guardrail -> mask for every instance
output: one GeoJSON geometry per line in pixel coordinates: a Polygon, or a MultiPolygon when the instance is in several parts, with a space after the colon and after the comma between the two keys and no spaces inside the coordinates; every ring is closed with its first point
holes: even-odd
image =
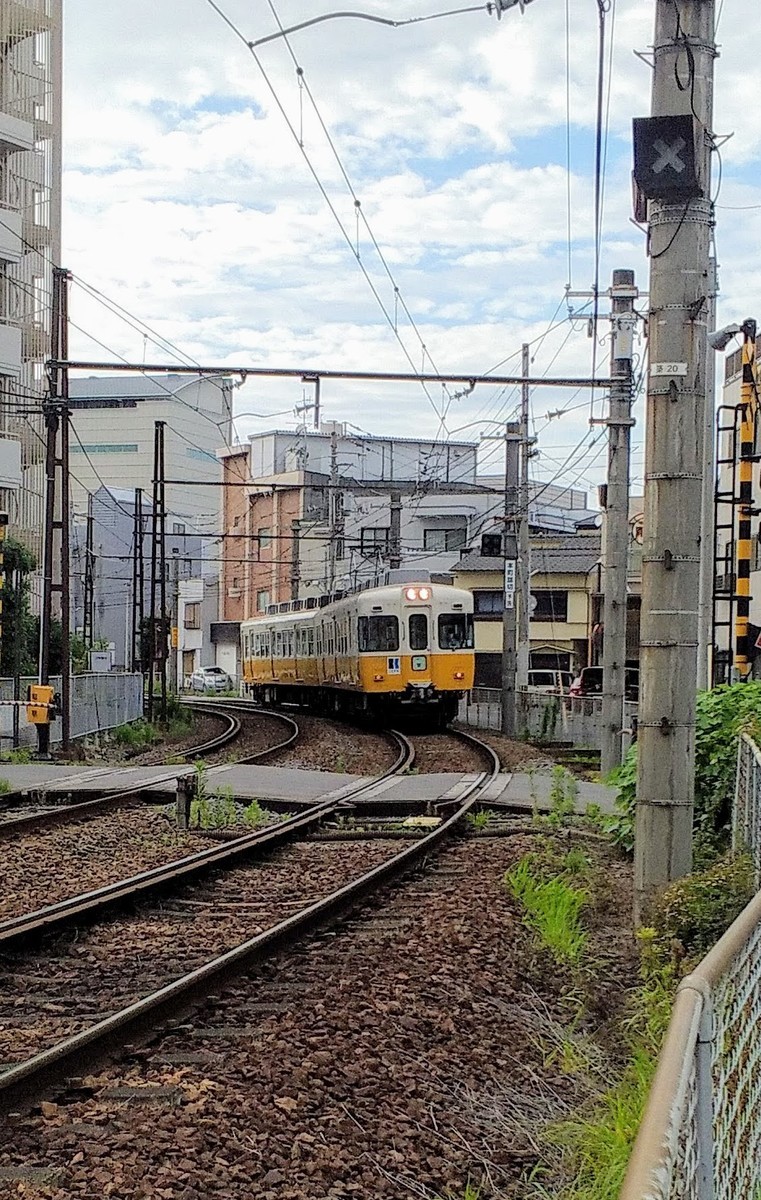
{"type": "MultiPolygon", "coordinates": [[[[576,746],[600,748],[602,723],[602,696],[581,697],[531,691],[520,688],[516,694],[516,723],[519,736],[525,736],[535,741],[564,741],[576,746]]],[[[497,730],[501,729],[501,712],[500,693],[498,689],[474,688],[460,707],[460,719],[471,727],[497,730]]],[[[637,703],[626,702],[622,740],[622,753],[626,752],[631,741],[633,724],[637,714],[637,703]]]]}
{"type": "MultiPolygon", "coordinates": [[[[672,1016],[619,1200],[756,1200],[761,1196],[761,891],[755,897],[691,974],[679,985],[672,1016]]],[[[736,795],[733,816],[733,846],[749,850],[756,865],[757,883],[761,866],[761,750],[744,734],[739,742],[736,795]]]]}

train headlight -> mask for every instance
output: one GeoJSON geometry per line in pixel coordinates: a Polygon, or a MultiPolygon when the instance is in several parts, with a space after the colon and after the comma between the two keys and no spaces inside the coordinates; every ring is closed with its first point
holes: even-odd
{"type": "Polygon", "coordinates": [[[458,671],[454,673],[454,679],[456,680],[460,680],[464,679],[464,672],[460,671],[458,671]]]}
{"type": "Polygon", "coordinates": [[[425,587],[421,587],[418,592],[419,599],[425,601],[429,600],[431,596],[431,592],[429,588],[425,587]]]}
{"type": "Polygon", "coordinates": [[[418,599],[418,589],[410,587],[405,590],[405,598],[409,601],[414,601],[418,599]]]}

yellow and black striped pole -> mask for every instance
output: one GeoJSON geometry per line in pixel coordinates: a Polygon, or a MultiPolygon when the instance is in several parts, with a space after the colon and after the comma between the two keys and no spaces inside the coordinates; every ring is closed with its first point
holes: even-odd
{"type": "Polygon", "coordinates": [[[743,340],[742,352],[740,454],[738,467],[739,496],[736,565],[735,667],[740,680],[746,679],[750,669],[749,622],[752,543],[751,524],[753,501],[753,465],[755,458],[755,433],[758,408],[758,399],[755,367],[756,321],[747,320],[742,324],[743,340]]]}

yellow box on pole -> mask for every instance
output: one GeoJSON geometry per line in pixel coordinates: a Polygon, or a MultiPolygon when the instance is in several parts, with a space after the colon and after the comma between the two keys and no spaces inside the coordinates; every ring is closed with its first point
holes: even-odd
{"type": "Polygon", "coordinates": [[[175,649],[178,648],[179,640],[178,631],[178,627],[172,625],[171,632],[171,648],[175,649]]]}
{"type": "Polygon", "coordinates": [[[33,684],[28,687],[26,713],[28,722],[34,724],[49,724],[51,719],[50,710],[53,702],[54,692],[53,687],[48,685],[33,684]]]}

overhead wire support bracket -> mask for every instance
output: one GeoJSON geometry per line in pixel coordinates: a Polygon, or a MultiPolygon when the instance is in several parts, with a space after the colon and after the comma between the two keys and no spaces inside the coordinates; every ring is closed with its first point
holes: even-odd
{"type": "Polygon", "coordinates": [[[99,362],[51,359],[47,365],[50,370],[61,369],[106,372],[112,371],[199,376],[239,376],[243,382],[250,377],[271,377],[322,380],[330,379],[380,382],[441,383],[502,385],[517,385],[528,383],[534,386],[549,387],[610,389],[609,378],[549,377],[485,374],[479,375],[444,372],[381,372],[299,368],[179,365],[175,363],[152,364],[121,362],[99,362]]]}

